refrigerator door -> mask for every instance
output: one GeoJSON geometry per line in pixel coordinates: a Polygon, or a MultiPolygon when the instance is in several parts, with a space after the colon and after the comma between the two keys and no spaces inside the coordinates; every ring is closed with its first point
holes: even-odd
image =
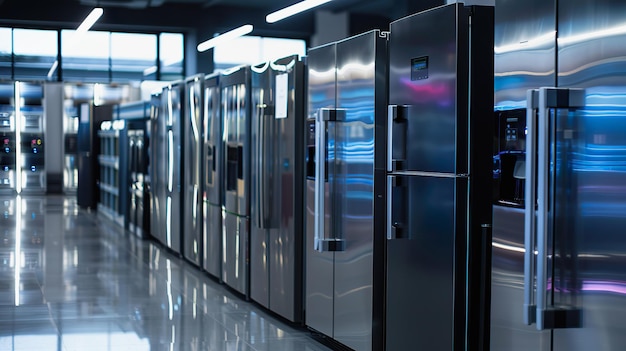
{"type": "Polygon", "coordinates": [[[269,282],[270,304],[271,310],[293,322],[300,323],[303,317],[303,257],[304,178],[304,129],[305,83],[304,64],[294,55],[273,62],[273,80],[272,87],[275,92],[275,104],[274,112],[270,119],[273,131],[269,140],[273,156],[270,162],[271,178],[267,180],[270,186],[265,193],[274,197],[266,199],[271,212],[268,219],[269,229],[269,255],[268,260],[270,267],[269,282]]]}
{"type": "Polygon", "coordinates": [[[319,231],[328,232],[328,226],[319,229],[319,216],[316,211],[319,200],[316,193],[318,187],[322,186],[326,205],[323,210],[326,225],[331,221],[331,214],[329,205],[332,171],[328,170],[323,179],[318,180],[316,172],[319,167],[315,158],[325,159],[326,170],[333,166],[335,154],[332,141],[334,134],[332,129],[321,131],[316,130],[316,121],[319,111],[324,108],[336,108],[336,46],[333,44],[308,50],[308,101],[307,132],[306,221],[306,291],[305,295],[306,303],[305,324],[311,328],[333,338],[334,304],[334,270],[335,256],[334,252],[321,252],[317,249],[319,231]],[[327,134],[327,142],[320,144],[317,137],[321,132],[327,134]]]}
{"type": "Polygon", "coordinates": [[[186,82],[184,118],[185,137],[184,160],[184,187],[185,191],[183,211],[184,219],[182,232],[183,236],[183,256],[199,267],[201,263],[202,253],[202,224],[203,220],[202,201],[202,160],[201,156],[203,148],[202,125],[203,76],[196,76],[186,82]]]}
{"type": "Polygon", "coordinates": [[[275,175],[272,171],[271,167],[274,160],[272,148],[273,144],[272,140],[276,137],[273,132],[272,123],[274,101],[271,97],[274,92],[272,88],[272,77],[268,62],[251,68],[252,99],[251,138],[251,152],[253,156],[251,159],[252,179],[250,197],[251,201],[250,212],[251,216],[250,249],[250,297],[266,308],[270,308],[269,283],[269,265],[269,244],[268,237],[270,225],[268,217],[271,216],[273,199],[275,191],[270,180],[275,175]]]}
{"type": "Polygon", "coordinates": [[[390,68],[389,73],[389,104],[403,108],[404,118],[394,120],[393,127],[394,138],[392,152],[389,158],[388,171],[421,171],[459,174],[467,172],[467,154],[457,152],[458,145],[467,145],[467,93],[468,71],[466,62],[469,49],[465,44],[468,33],[467,16],[461,14],[464,9],[462,4],[451,6],[446,6],[423,12],[391,23],[391,33],[389,43],[390,68]],[[403,138],[407,141],[403,146],[400,142],[403,138]],[[450,24],[444,27],[441,23],[450,24]]]}
{"type": "Polygon", "coordinates": [[[165,133],[165,121],[162,100],[163,95],[159,93],[152,96],[151,101],[150,140],[150,159],[149,163],[150,169],[150,178],[151,210],[150,221],[151,235],[162,243],[165,243],[165,217],[164,213],[165,209],[165,176],[166,172],[165,163],[165,149],[166,144],[165,133]]]}
{"type": "Polygon", "coordinates": [[[337,43],[337,110],[346,111],[344,115],[337,114],[335,146],[335,163],[331,201],[333,201],[333,217],[336,221],[333,226],[332,237],[345,241],[345,250],[335,252],[334,323],[334,339],[356,350],[372,350],[373,292],[373,249],[374,232],[373,228],[374,188],[374,148],[375,118],[386,118],[384,111],[377,116],[376,105],[376,92],[384,94],[385,90],[384,84],[377,85],[377,74],[385,64],[384,51],[378,50],[385,47],[386,39],[380,38],[380,31],[373,31],[337,43]]]}
{"type": "Polygon", "coordinates": [[[412,176],[390,175],[388,179],[388,197],[390,214],[388,226],[402,222],[401,235],[399,227],[395,233],[407,240],[388,240],[387,281],[388,286],[387,307],[386,346],[388,350],[422,349],[427,350],[454,350],[455,294],[455,257],[459,254],[456,249],[456,236],[459,231],[463,231],[466,225],[466,211],[468,179],[463,177],[412,176]],[[420,331],[420,335],[428,335],[427,338],[415,339],[415,331],[420,331]]]}
{"type": "Polygon", "coordinates": [[[222,262],[223,280],[230,286],[248,297],[249,291],[249,217],[250,205],[249,201],[250,187],[250,101],[250,67],[241,67],[220,77],[222,105],[222,113],[224,125],[224,155],[225,159],[224,176],[225,186],[223,244],[222,262]]]}
{"type": "Polygon", "coordinates": [[[181,218],[182,195],[181,191],[183,178],[181,165],[182,139],[182,111],[181,107],[183,95],[183,86],[181,83],[167,87],[164,91],[165,98],[166,142],[166,152],[167,168],[165,210],[166,219],[165,234],[165,244],[176,253],[181,253],[181,218]]]}
{"type": "Polygon", "coordinates": [[[249,235],[249,220],[245,218],[223,211],[224,228],[223,239],[225,249],[223,253],[222,270],[222,280],[229,286],[242,294],[247,296],[249,293],[248,259],[249,235]]]}
{"type": "Polygon", "coordinates": [[[579,0],[558,3],[558,86],[565,88],[582,88],[586,89],[585,106],[568,122],[574,122],[573,126],[568,126],[572,139],[564,140],[573,147],[569,153],[569,177],[575,181],[575,187],[571,188],[565,182],[557,193],[577,188],[572,206],[576,219],[571,224],[576,226],[573,231],[563,233],[568,243],[575,245],[577,261],[578,300],[582,313],[582,329],[554,330],[554,350],[619,350],[626,344],[626,326],[622,322],[626,317],[626,293],[626,262],[624,256],[626,249],[626,240],[624,236],[626,196],[624,189],[626,182],[625,164],[626,126],[626,85],[624,80],[626,48],[623,44],[626,36],[621,28],[626,20],[626,3],[608,0],[596,1],[579,0]]]}
{"type": "Polygon", "coordinates": [[[204,184],[203,209],[205,221],[203,227],[203,268],[212,275],[221,279],[222,226],[222,183],[222,125],[220,111],[220,100],[219,75],[207,77],[204,84],[205,88],[204,97],[204,158],[203,171],[204,184]]]}
{"type": "Polygon", "coordinates": [[[224,132],[225,148],[224,152],[225,160],[224,176],[225,186],[225,210],[242,216],[249,216],[250,160],[250,86],[250,67],[241,67],[234,71],[222,76],[221,81],[222,114],[224,125],[224,132]]]}
{"type": "MultiPolygon", "coordinates": [[[[495,11],[496,30],[495,35],[495,106],[497,110],[525,109],[527,102],[526,90],[546,86],[554,86],[556,79],[555,59],[556,49],[556,7],[553,1],[503,1],[497,0],[495,11]]],[[[524,323],[524,233],[525,227],[523,209],[493,205],[493,218],[491,306],[491,317],[490,340],[492,351],[521,351],[532,350],[543,351],[551,349],[551,331],[537,331],[534,325],[530,326],[524,323]]],[[[526,152],[527,142],[520,146],[521,151],[526,152]]]]}

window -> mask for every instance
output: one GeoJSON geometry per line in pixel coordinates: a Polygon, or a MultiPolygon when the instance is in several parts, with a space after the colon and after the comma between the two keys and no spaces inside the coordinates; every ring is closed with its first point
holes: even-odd
{"type": "Polygon", "coordinates": [[[62,74],[64,80],[71,81],[108,82],[109,78],[110,32],[105,32],[89,31],[77,37],[75,30],[61,30],[61,36],[62,74]]]}
{"type": "Polygon", "coordinates": [[[51,69],[57,58],[58,48],[57,31],[51,30],[43,30],[21,29],[13,29],[13,48],[15,57],[14,70],[14,80],[27,79],[33,79],[42,80],[47,78],[48,73],[51,69]]]}
{"type": "Polygon", "coordinates": [[[100,31],[89,31],[76,37],[76,30],[44,30],[0,27],[0,79],[15,80],[55,80],[59,78],[65,81],[92,83],[101,83],[152,80],[176,80],[184,78],[184,35],[180,33],[147,34],[100,31]],[[160,41],[160,61],[157,63],[157,41],[160,41]]]}
{"type": "Polygon", "coordinates": [[[113,81],[131,81],[152,80],[156,79],[157,49],[157,35],[147,34],[121,33],[111,33],[111,76],[113,81]]]}
{"type": "Polygon", "coordinates": [[[255,64],[270,60],[276,59],[291,55],[297,55],[304,56],[306,52],[306,45],[304,40],[293,39],[271,38],[248,36],[244,36],[218,46],[214,50],[215,71],[227,69],[238,65],[247,64],[255,64]]]}
{"type": "Polygon", "coordinates": [[[161,70],[161,80],[176,80],[184,78],[183,60],[184,56],[184,43],[182,34],[174,33],[162,33],[159,38],[160,42],[160,46],[159,50],[161,70]]]}
{"type": "Polygon", "coordinates": [[[12,28],[0,28],[0,78],[11,79],[12,55],[13,48],[12,37],[12,28]]]}

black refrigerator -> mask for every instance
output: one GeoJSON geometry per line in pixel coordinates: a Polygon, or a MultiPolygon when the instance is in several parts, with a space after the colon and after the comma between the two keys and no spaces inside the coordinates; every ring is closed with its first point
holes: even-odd
{"type": "Polygon", "coordinates": [[[390,60],[389,83],[387,186],[386,350],[482,350],[486,348],[488,324],[489,237],[491,224],[493,80],[493,7],[467,6],[457,3],[428,10],[393,22],[390,26],[389,54],[390,60]]]}

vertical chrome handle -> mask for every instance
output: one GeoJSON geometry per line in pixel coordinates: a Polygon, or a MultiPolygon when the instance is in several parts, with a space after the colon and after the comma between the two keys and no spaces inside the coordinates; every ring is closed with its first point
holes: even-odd
{"type": "MultiPolygon", "coordinates": [[[[387,171],[392,173],[393,169],[393,125],[394,121],[397,117],[398,105],[388,105],[388,121],[387,130],[388,134],[387,138],[387,171]]],[[[389,183],[388,185],[388,191],[389,189],[389,183]]],[[[391,197],[391,195],[388,196],[391,197]]]]}
{"type": "Polygon", "coordinates": [[[548,193],[549,153],[549,112],[546,99],[545,89],[540,89],[538,98],[537,129],[537,210],[536,228],[537,260],[536,303],[537,304],[536,317],[537,329],[542,330],[545,328],[544,323],[544,312],[547,308],[547,280],[548,276],[547,272],[548,240],[548,193]]]}
{"type": "Polygon", "coordinates": [[[396,176],[388,176],[387,179],[387,224],[386,229],[387,235],[387,239],[390,240],[396,239],[396,233],[394,229],[392,220],[393,202],[393,186],[396,176]]]}
{"type": "Polygon", "coordinates": [[[550,189],[551,185],[549,180],[552,164],[551,152],[552,148],[551,136],[554,131],[551,126],[551,110],[560,108],[569,109],[584,106],[584,97],[585,93],[583,89],[540,88],[527,93],[529,108],[527,112],[527,122],[528,126],[526,160],[526,179],[525,258],[525,300],[524,321],[528,324],[535,322],[538,330],[553,328],[572,327],[580,326],[580,310],[568,307],[567,309],[548,307],[548,284],[549,226],[551,213],[549,213],[550,201],[550,189]],[[536,257],[536,288],[535,299],[536,307],[533,314],[532,307],[533,271],[535,245],[537,250],[536,257]],[[537,207],[535,216],[535,202],[537,207]]]}
{"type": "Polygon", "coordinates": [[[264,162],[268,161],[265,157],[265,135],[266,131],[265,124],[265,104],[262,103],[257,105],[258,131],[257,143],[258,143],[256,159],[257,159],[257,168],[256,185],[259,190],[257,193],[257,226],[262,229],[267,228],[266,223],[266,216],[265,212],[266,202],[266,197],[267,193],[265,188],[266,184],[265,177],[264,162]]]}
{"type": "Polygon", "coordinates": [[[325,237],[324,233],[325,227],[325,189],[326,145],[326,131],[327,121],[324,120],[322,110],[319,110],[316,116],[315,125],[315,206],[314,249],[318,251],[323,251],[322,242],[325,237]]]}
{"type": "Polygon", "coordinates": [[[537,90],[527,90],[527,125],[525,165],[526,165],[525,176],[526,183],[525,188],[525,237],[524,241],[525,245],[524,258],[524,311],[523,316],[525,324],[529,325],[535,322],[536,318],[535,313],[534,294],[535,246],[536,224],[535,210],[536,200],[536,156],[537,124],[536,116],[537,102],[537,90]]]}
{"type": "Polygon", "coordinates": [[[172,192],[173,190],[174,166],[173,167],[174,161],[174,148],[173,150],[174,142],[173,132],[171,129],[167,131],[168,135],[168,156],[167,158],[168,162],[167,167],[168,165],[168,192],[172,192]]]}
{"type": "Polygon", "coordinates": [[[398,130],[393,126],[398,123],[402,123],[406,118],[406,111],[409,107],[405,105],[388,105],[387,146],[387,171],[391,172],[404,169],[403,163],[405,156],[406,130],[398,130]],[[400,153],[396,156],[395,152],[400,153]]]}
{"type": "Polygon", "coordinates": [[[336,122],[345,120],[345,115],[346,111],[341,109],[331,109],[323,108],[318,111],[316,118],[316,171],[315,190],[316,196],[315,207],[316,211],[315,240],[314,248],[320,252],[329,251],[345,251],[345,241],[333,232],[325,236],[325,185],[326,163],[326,151],[327,145],[326,132],[329,122],[336,122]]]}

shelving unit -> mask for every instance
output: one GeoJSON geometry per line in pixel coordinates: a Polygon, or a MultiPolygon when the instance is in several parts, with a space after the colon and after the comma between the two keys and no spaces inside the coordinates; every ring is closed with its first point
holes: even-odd
{"type": "Polygon", "coordinates": [[[110,121],[103,121],[101,125],[100,129],[97,133],[100,141],[100,153],[98,157],[98,161],[100,166],[99,185],[100,200],[97,207],[98,212],[119,224],[124,226],[124,216],[120,212],[120,183],[119,179],[120,167],[120,134],[119,127],[115,128],[115,124],[110,121]]]}

